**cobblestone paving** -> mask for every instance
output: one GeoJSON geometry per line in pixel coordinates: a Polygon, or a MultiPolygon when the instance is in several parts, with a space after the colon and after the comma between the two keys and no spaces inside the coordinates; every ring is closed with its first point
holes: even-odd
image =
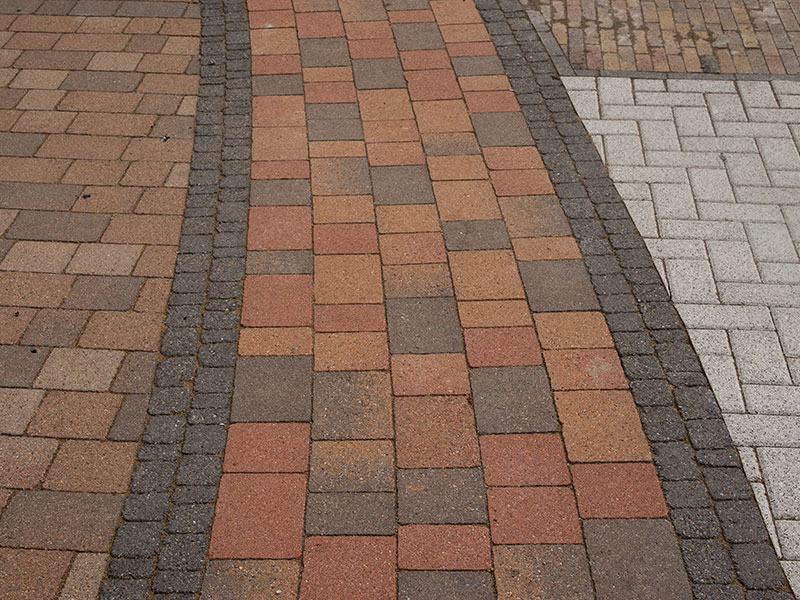
{"type": "Polygon", "coordinates": [[[189,173],[198,77],[199,11],[192,3],[98,2],[0,1],[0,434],[0,577],[2,598],[92,598],[97,595],[135,460],[155,368],[175,258],[189,173]]]}
{"type": "Polygon", "coordinates": [[[798,4],[784,0],[686,0],[669,2],[662,0],[601,0],[597,2],[582,0],[529,0],[524,3],[534,21],[547,26],[575,70],[646,71],[681,73],[800,74],[800,30],[798,4]]]}
{"type": "Polygon", "coordinates": [[[800,498],[797,493],[800,434],[800,307],[800,156],[797,151],[799,86],[796,82],[659,80],[600,77],[564,79],[571,98],[604,159],[690,333],[739,452],[782,563],[796,591],[800,590],[800,498]]]}

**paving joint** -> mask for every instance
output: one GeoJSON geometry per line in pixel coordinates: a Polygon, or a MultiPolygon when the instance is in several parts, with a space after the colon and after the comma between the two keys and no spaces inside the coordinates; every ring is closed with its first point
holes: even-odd
{"type": "Polygon", "coordinates": [[[161,345],[161,354],[149,403],[147,421],[120,523],[113,542],[107,573],[99,596],[104,600],[126,600],[195,598],[202,584],[230,414],[244,272],[250,164],[250,42],[245,0],[200,0],[201,23],[200,76],[194,144],[188,190],[175,269],[161,345]]]}
{"type": "Polygon", "coordinates": [[[671,520],[681,540],[681,550],[695,598],[794,599],[781,568],[741,464],[696,353],[642,239],[567,94],[546,44],[517,0],[479,0],[475,3],[489,29],[570,224],[579,244],[633,392],[645,433],[651,445],[671,520]]]}

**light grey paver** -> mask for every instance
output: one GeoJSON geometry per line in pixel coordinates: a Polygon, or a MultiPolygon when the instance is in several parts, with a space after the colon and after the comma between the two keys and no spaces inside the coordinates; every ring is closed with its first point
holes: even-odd
{"type": "Polygon", "coordinates": [[[665,261],[666,269],[672,295],[674,302],[699,303],[713,304],[719,301],[713,275],[708,261],[704,260],[678,259],[670,259],[665,261]]]}
{"type": "Polygon", "coordinates": [[[757,451],[764,476],[765,482],[772,506],[773,513],[776,519],[800,519],[800,494],[796,494],[800,486],[800,448],[761,448],[757,451]]]}
{"type": "Polygon", "coordinates": [[[778,415],[800,415],[800,388],[792,385],[743,385],[742,389],[748,411],[752,413],[778,415]]]}
{"type": "Polygon", "coordinates": [[[791,379],[779,341],[777,333],[770,331],[753,331],[739,330],[730,332],[730,340],[733,354],[736,360],[740,378],[743,383],[774,384],[791,384],[791,379]]]}
{"type": "Polygon", "coordinates": [[[689,168],[688,173],[694,199],[701,201],[730,202],[734,202],[735,198],[732,187],[727,175],[727,171],[723,168],[689,168]]]}
{"type": "Polygon", "coordinates": [[[714,276],[717,281],[752,282],[760,282],[760,276],[749,246],[746,242],[738,242],[719,240],[709,240],[706,244],[714,276]]]}
{"type": "Polygon", "coordinates": [[[756,260],[786,262],[794,262],[798,260],[798,255],[786,224],[758,223],[746,223],[745,228],[756,260]]]}

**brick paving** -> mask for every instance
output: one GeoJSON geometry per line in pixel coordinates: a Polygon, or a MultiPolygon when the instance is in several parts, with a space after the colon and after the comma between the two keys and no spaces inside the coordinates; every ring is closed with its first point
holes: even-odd
{"type": "Polygon", "coordinates": [[[800,71],[800,30],[797,4],[781,0],[666,1],[638,0],[601,0],[596,3],[579,0],[528,0],[523,2],[534,22],[544,27],[548,41],[560,48],[564,63],[579,71],[604,71],[797,75],[800,71]]]}
{"type": "Polygon", "coordinates": [[[12,0],[0,4],[0,102],[0,296],[1,338],[0,535],[0,598],[214,600],[257,598],[664,598],[723,598],[789,600],[793,597],[780,568],[694,352],[658,280],[655,268],[569,102],[541,37],[517,2],[485,0],[216,0],[182,1],[12,0]]]}
{"type": "Polygon", "coordinates": [[[794,486],[800,388],[797,323],[800,273],[796,174],[800,168],[793,111],[800,89],[795,82],[651,80],[623,78],[566,78],[570,96],[595,141],[685,323],[726,420],[779,556],[794,589],[800,591],[799,509],[796,495],[786,495],[785,488],[794,486]]]}
{"type": "Polygon", "coordinates": [[[94,598],[103,577],[142,434],[173,272],[189,172],[198,80],[199,14],[195,3],[49,1],[0,2],[0,273],[0,484],[4,509],[0,521],[0,574],[3,598],[94,598]]]}

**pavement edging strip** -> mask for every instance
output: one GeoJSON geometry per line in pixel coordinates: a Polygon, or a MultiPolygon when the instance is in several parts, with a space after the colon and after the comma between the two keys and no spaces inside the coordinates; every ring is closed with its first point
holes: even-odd
{"type": "Polygon", "coordinates": [[[200,76],[194,143],[188,191],[175,270],[147,422],[122,515],[111,550],[111,559],[100,596],[104,600],[139,600],[147,598],[195,598],[202,585],[232,398],[245,260],[246,230],[249,200],[251,117],[251,88],[249,28],[245,0],[200,0],[201,23],[200,76]]]}

